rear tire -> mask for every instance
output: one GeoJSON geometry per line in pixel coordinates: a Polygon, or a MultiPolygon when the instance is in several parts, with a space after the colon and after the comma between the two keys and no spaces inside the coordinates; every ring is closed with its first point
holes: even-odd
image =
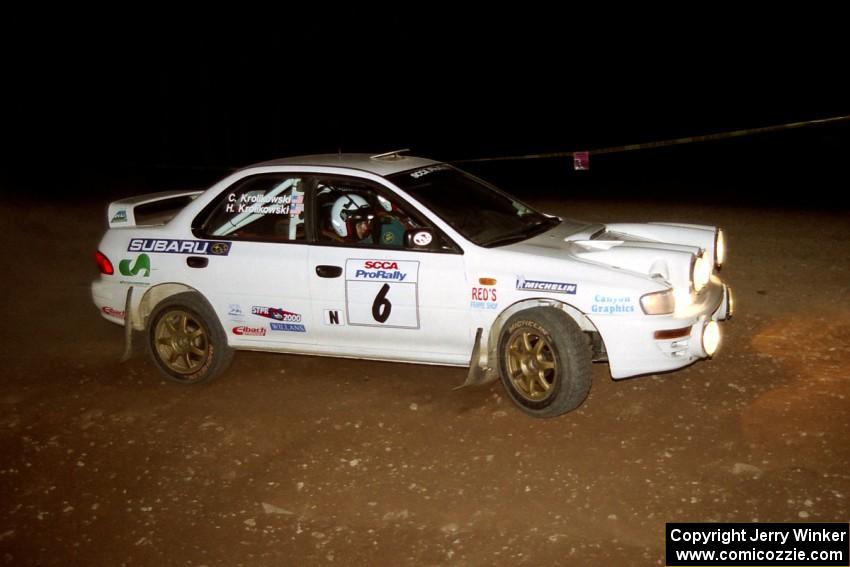
{"type": "Polygon", "coordinates": [[[158,304],[149,318],[147,332],[149,353],[160,372],[169,380],[183,384],[196,384],[210,381],[226,370],[231,363],[234,351],[227,345],[227,338],[215,313],[203,297],[194,292],[184,292],[169,297],[158,304]]]}
{"type": "Polygon", "coordinates": [[[547,307],[536,307],[516,313],[507,320],[501,335],[499,345],[500,378],[509,396],[515,404],[527,414],[541,418],[558,416],[577,408],[585,399],[590,389],[592,379],[590,347],[587,338],[574,321],[562,311],[547,307]]]}

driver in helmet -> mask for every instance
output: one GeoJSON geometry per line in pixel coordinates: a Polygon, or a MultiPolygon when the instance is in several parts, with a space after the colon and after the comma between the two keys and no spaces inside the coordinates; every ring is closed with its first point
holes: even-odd
{"type": "Polygon", "coordinates": [[[331,211],[331,224],[336,234],[346,240],[361,243],[373,243],[371,228],[374,215],[371,207],[363,197],[354,193],[341,195],[333,205],[331,211]]]}

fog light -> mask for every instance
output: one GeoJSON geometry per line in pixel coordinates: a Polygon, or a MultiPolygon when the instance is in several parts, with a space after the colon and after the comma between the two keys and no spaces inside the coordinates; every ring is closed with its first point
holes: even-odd
{"type": "Polygon", "coordinates": [[[715,321],[710,321],[703,327],[702,340],[703,351],[710,357],[714,355],[718,348],[720,341],[720,329],[718,323],[715,321]]]}

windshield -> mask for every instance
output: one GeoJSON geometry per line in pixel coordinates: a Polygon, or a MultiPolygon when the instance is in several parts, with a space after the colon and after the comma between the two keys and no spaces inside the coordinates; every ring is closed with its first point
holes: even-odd
{"type": "Polygon", "coordinates": [[[505,245],[524,240],[541,233],[558,224],[560,219],[543,215],[492,186],[449,165],[440,164],[388,176],[390,180],[426,206],[471,242],[486,247],[505,245]]]}

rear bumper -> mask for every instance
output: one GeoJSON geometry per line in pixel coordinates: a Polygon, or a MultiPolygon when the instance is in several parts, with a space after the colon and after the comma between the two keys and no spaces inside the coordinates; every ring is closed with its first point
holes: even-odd
{"type": "Polygon", "coordinates": [[[125,303],[128,286],[115,282],[100,279],[92,282],[91,288],[92,300],[102,316],[109,321],[123,326],[125,318],[125,303]]]}

